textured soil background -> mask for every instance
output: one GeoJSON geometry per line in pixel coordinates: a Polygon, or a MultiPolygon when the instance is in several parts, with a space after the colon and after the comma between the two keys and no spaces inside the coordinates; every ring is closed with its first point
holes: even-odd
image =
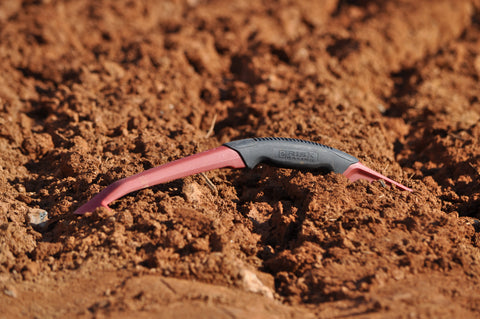
{"type": "Polygon", "coordinates": [[[258,318],[447,317],[480,318],[480,159],[480,2],[472,0],[256,1],[96,1],[14,0],[0,2],[0,317],[181,317],[258,318]],[[265,167],[248,170],[217,170],[139,191],[113,202],[111,212],[103,209],[78,217],[71,212],[113,181],[184,156],[209,149],[231,140],[259,136],[276,136],[300,138],[326,144],[356,156],[368,166],[412,188],[412,194],[374,183],[348,181],[343,176],[265,167]],[[50,220],[43,228],[30,226],[29,215],[46,209],[50,220]]]}

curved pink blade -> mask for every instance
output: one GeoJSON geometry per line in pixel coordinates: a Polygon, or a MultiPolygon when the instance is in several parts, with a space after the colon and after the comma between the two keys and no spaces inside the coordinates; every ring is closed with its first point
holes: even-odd
{"type": "Polygon", "coordinates": [[[383,180],[387,183],[395,186],[402,190],[404,190],[412,192],[413,190],[399,183],[394,181],[379,173],[367,167],[359,162],[351,165],[347,168],[343,174],[345,176],[351,181],[355,181],[359,179],[364,179],[370,182],[377,180],[383,180]]]}
{"type": "Polygon", "coordinates": [[[98,207],[103,207],[108,208],[108,204],[117,199],[131,192],[191,175],[223,167],[244,168],[245,164],[239,154],[235,151],[225,146],[221,146],[214,149],[180,159],[145,171],[137,174],[117,181],[113,183],[96,195],[89,201],[77,209],[74,214],[83,214],[94,211],[98,207]]]}

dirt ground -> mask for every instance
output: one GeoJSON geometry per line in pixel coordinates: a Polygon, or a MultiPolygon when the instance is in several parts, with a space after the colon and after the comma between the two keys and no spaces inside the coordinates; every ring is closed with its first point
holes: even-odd
{"type": "Polygon", "coordinates": [[[172,1],[99,1],[13,0],[0,2],[0,318],[180,317],[199,318],[480,318],[480,114],[480,0],[382,0],[172,1]],[[366,181],[350,182],[342,175],[275,168],[263,165],[252,170],[220,169],[135,192],[113,202],[111,212],[103,208],[79,217],[72,212],[113,181],[232,140],[257,136],[276,136],[300,138],[332,146],[358,157],[364,164],[414,189],[413,194],[366,181]],[[34,227],[32,216],[47,211],[49,221],[34,227]]]}

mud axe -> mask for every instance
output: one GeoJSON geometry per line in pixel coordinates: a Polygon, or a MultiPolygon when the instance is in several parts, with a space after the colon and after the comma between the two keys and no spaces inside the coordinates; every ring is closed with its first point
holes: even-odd
{"type": "Polygon", "coordinates": [[[287,168],[331,171],[342,174],[352,182],[362,178],[368,181],[381,180],[402,190],[411,191],[413,190],[386,177],[379,173],[366,167],[356,158],[339,150],[325,145],[303,140],[288,138],[266,137],[268,138],[253,138],[234,141],[226,143],[216,148],[183,158],[174,161],[119,180],[110,185],[76,210],[74,214],[82,214],[93,211],[98,207],[108,208],[109,203],[131,192],[191,175],[215,169],[228,167],[235,168],[253,168],[262,162],[273,166],[287,168]]]}

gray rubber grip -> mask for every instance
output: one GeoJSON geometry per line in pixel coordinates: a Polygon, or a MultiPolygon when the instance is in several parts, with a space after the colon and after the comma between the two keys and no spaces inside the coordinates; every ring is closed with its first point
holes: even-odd
{"type": "Polygon", "coordinates": [[[260,163],[266,163],[275,166],[280,167],[302,169],[321,169],[331,171],[338,173],[342,173],[351,165],[358,162],[358,159],[348,154],[328,146],[304,140],[288,138],[269,137],[265,138],[253,138],[234,141],[223,144],[236,151],[242,158],[248,168],[253,168],[260,163]]]}

